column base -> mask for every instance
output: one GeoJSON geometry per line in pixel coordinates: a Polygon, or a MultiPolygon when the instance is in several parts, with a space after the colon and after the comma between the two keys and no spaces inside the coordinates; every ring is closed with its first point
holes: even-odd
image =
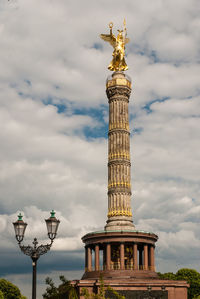
{"type": "Polygon", "coordinates": [[[107,221],[107,223],[105,227],[104,226],[105,231],[109,231],[114,230],[112,231],[125,230],[133,230],[135,227],[133,223],[133,221],[131,217],[123,216],[113,216],[115,217],[110,217],[107,221]]]}
{"type": "Polygon", "coordinates": [[[158,278],[158,274],[156,272],[149,270],[127,270],[121,269],[123,270],[118,269],[120,270],[109,270],[91,271],[86,271],[83,275],[82,279],[99,279],[102,275],[104,279],[116,279],[116,278],[120,279],[147,278],[151,278],[153,279],[158,278]]]}

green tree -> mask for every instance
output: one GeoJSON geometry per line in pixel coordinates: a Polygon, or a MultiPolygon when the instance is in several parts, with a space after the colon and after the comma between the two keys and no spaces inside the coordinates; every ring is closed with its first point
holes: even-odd
{"type": "MultiPolygon", "coordinates": [[[[100,284],[99,293],[97,294],[93,293],[89,293],[87,289],[85,288],[83,288],[81,295],[85,297],[85,299],[106,299],[105,295],[107,290],[108,292],[108,297],[110,293],[111,294],[115,296],[115,299],[125,299],[125,297],[119,294],[119,293],[109,286],[106,288],[105,289],[104,282],[102,276],[100,278],[100,284]]],[[[106,298],[109,299],[109,297],[106,298]]]]}
{"type": "Polygon", "coordinates": [[[0,299],[4,299],[5,298],[2,291],[0,291],[0,299]]]}
{"type": "Polygon", "coordinates": [[[185,280],[190,284],[190,288],[188,290],[188,299],[193,299],[196,295],[196,297],[200,295],[200,273],[193,269],[190,269],[184,268],[177,271],[176,276],[177,280],[185,280]]]}
{"type": "Polygon", "coordinates": [[[58,291],[54,284],[53,280],[49,277],[47,277],[45,281],[45,283],[49,286],[46,288],[46,292],[43,294],[43,298],[47,299],[52,298],[52,299],[54,298],[58,298],[58,291]]]}
{"type": "Polygon", "coordinates": [[[159,277],[159,278],[171,280],[176,280],[176,274],[175,274],[172,272],[168,272],[163,274],[159,272],[157,273],[159,277]]]}
{"type": "Polygon", "coordinates": [[[22,296],[20,291],[19,288],[10,282],[4,279],[0,279],[0,290],[4,297],[1,298],[10,299],[26,299],[26,297],[22,296]]]}
{"type": "Polygon", "coordinates": [[[188,289],[188,299],[200,299],[200,273],[193,269],[181,268],[183,269],[178,270],[175,274],[171,272],[165,273],[164,274],[158,273],[158,274],[161,279],[178,280],[183,280],[187,281],[190,285],[190,286],[188,289]]]}
{"type": "Polygon", "coordinates": [[[46,299],[78,299],[78,297],[77,293],[75,289],[71,284],[69,280],[68,280],[63,276],[61,276],[59,277],[62,283],[57,287],[55,286],[53,281],[51,278],[47,277],[46,279],[46,283],[48,286],[45,293],[43,294],[43,298],[46,299]]]}
{"type": "MultiPolygon", "coordinates": [[[[47,286],[46,291],[43,295],[43,299],[78,299],[78,295],[76,290],[74,286],[71,285],[70,281],[65,278],[64,276],[60,276],[61,283],[57,288],[55,285],[52,279],[48,277],[46,278],[46,282],[47,286]]],[[[105,299],[105,294],[107,290],[110,293],[114,294],[116,299],[125,299],[125,297],[121,295],[114,290],[110,287],[106,288],[104,286],[104,282],[102,278],[100,278],[100,283],[99,294],[91,293],[90,294],[86,288],[85,287],[82,291],[81,295],[85,297],[87,299],[105,299]]]]}

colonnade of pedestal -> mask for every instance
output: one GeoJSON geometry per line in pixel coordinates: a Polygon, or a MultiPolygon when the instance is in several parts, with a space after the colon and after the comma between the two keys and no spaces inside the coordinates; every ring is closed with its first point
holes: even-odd
{"type": "Polygon", "coordinates": [[[118,243],[113,244],[111,243],[107,243],[103,244],[97,244],[93,245],[85,246],[85,267],[86,271],[114,270],[146,270],[155,271],[154,249],[154,245],[150,244],[142,244],[132,243],[134,244],[118,243]],[[100,261],[100,250],[103,254],[101,264],[100,261]],[[129,253],[127,257],[127,255],[127,248],[129,253]],[[115,256],[113,255],[113,251],[115,251],[115,256]]]}

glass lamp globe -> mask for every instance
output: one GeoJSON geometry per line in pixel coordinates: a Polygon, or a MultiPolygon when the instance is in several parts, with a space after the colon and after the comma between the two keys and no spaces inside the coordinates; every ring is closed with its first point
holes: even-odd
{"type": "Polygon", "coordinates": [[[48,235],[51,240],[55,239],[57,232],[60,221],[58,219],[57,220],[55,216],[55,212],[53,209],[50,214],[52,215],[47,219],[45,219],[47,227],[48,235]]]}
{"type": "Polygon", "coordinates": [[[15,233],[16,238],[19,243],[23,241],[24,236],[27,225],[28,224],[24,222],[22,218],[24,217],[21,214],[21,212],[18,216],[18,220],[17,221],[13,223],[14,227],[15,233]]]}

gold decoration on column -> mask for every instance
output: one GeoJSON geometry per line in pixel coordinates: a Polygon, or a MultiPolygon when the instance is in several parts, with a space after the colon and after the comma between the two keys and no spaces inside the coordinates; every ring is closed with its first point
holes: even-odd
{"type": "Polygon", "coordinates": [[[115,210],[117,209],[109,209],[108,213],[108,217],[115,216],[125,216],[132,217],[132,212],[130,208],[124,210],[123,209],[119,210],[121,209],[115,210]]]}
{"type": "Polygon", "coordinates": [[[108,158],[109,160],[117,158],[125,159],[130,160],[130,156],[129,152],[127,152],[123,151],[125,152],[120,151],[122,152],[113,153],[109,153],[108,158]]]}

